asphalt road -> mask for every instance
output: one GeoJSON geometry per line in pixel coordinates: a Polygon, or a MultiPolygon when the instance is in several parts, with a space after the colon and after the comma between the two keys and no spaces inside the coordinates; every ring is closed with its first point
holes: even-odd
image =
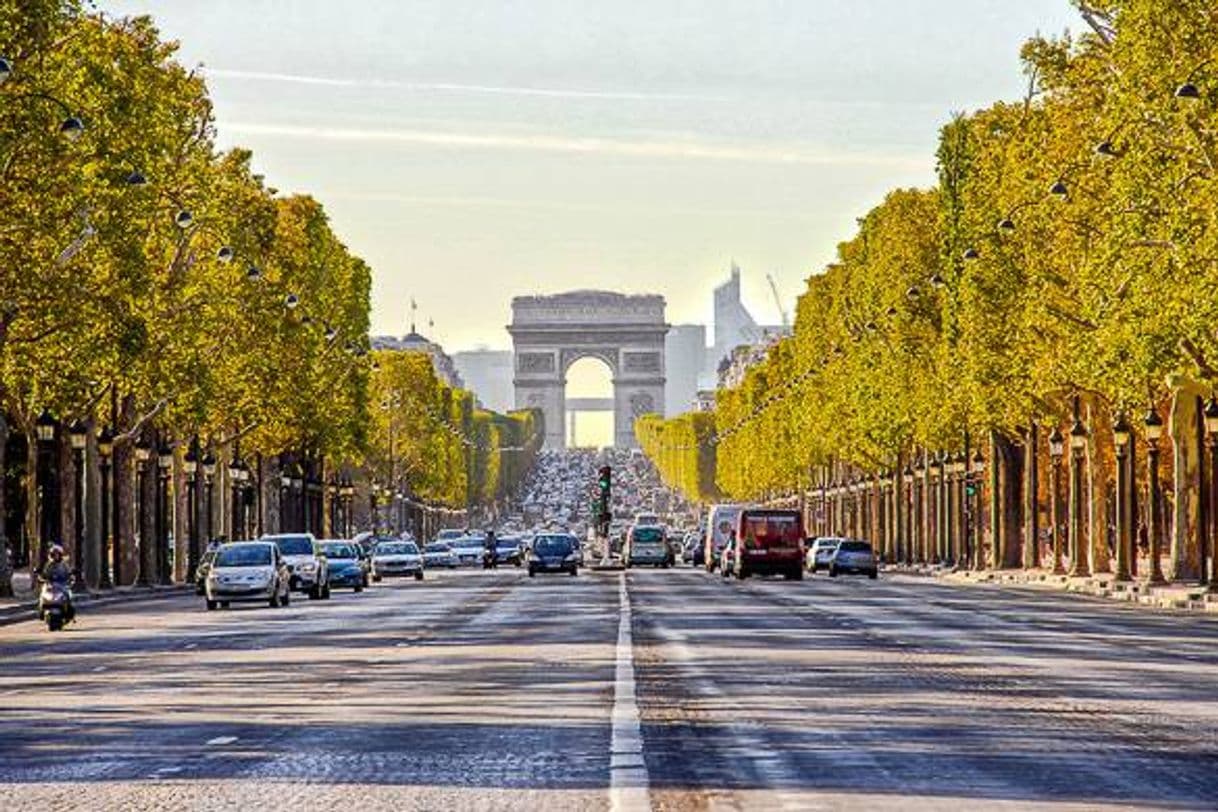
{"type": "Polygon", "coordinates": [[[359,596],[343,591],[326,603],[297,599],[289,609],[249,608],[207,614],[193,597],[96,610],[59,635],[28,623],[0,628],[0,809],[518,809],[909,809],[1218,808],[1218,621],[1192,615],[1160,614],[1064,595],[896,578],[728,582],[690,570],[527,577],[510,570],[429,574],[428,580],[385,583],[359,596]]]}

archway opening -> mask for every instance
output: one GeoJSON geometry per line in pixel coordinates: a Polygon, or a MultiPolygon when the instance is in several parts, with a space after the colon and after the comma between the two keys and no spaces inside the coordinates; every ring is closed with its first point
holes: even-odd
{"type": "Polygon", "coordinates": [[[596,357],[584,357],[571,364],[565,375],[566,422],[565,433],[567,447],[600,448],[612,446],[615,440],[615,424],[614,420],[612,370],[604,360],[596,357]]]}

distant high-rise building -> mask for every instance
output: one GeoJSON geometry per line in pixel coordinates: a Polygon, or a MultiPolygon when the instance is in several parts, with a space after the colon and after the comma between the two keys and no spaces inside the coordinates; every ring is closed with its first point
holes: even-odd
{"type": "Polygon", "coordinates": [[[672,325],[665,338],[665,362],[666,372],[665,395],[665,414],[676,415],[694,409],[701,374],[706,363],[706,326],[699,324],[672,325]]]}
{"type": "Polygon", "coordinates": [[[477,350],[454,352],[453,363],[470,390],[474,392],[485,408],[504,413],[514,408],[513,365],[513,353],[509,350],[475,349],[477,350]]]}
{"type": "Polygon", "coordinates": [[[709,359],[712,366],[731,354],[734,348],[742,344],[752,344],[761,337],[762,330],[743,304],[741,293],[741,270],[733,261],[729,279],[714,289],[713,295],[714,313],[714,333],[713,358],[709,359]]]}

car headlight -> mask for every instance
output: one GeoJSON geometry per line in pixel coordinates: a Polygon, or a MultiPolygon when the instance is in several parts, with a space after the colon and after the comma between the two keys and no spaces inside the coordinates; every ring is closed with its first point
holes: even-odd
{"type": "Polygon", "coordinates": [[[316,563],[312,562],[307,562],[300,565],[299,569],[303,572],[313,572],[317,567],[316,563]]]}

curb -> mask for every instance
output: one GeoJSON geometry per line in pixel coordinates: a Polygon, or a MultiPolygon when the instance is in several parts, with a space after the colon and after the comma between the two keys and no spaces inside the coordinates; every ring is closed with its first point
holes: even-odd
{"type": "MultiPolygon", "coordinates": [[[[172,585],[174,586],[127,588],[118,592],[91,593],[76,596],[75,601],[79,610],[96,607],[103,607],[115,604],[140,603],[166,599],[193,592],[192,585],[172,585]]],[[[37,601],[32,601],[7,607],[0,608],[0,627],[36,619],[37,601]]]]}

